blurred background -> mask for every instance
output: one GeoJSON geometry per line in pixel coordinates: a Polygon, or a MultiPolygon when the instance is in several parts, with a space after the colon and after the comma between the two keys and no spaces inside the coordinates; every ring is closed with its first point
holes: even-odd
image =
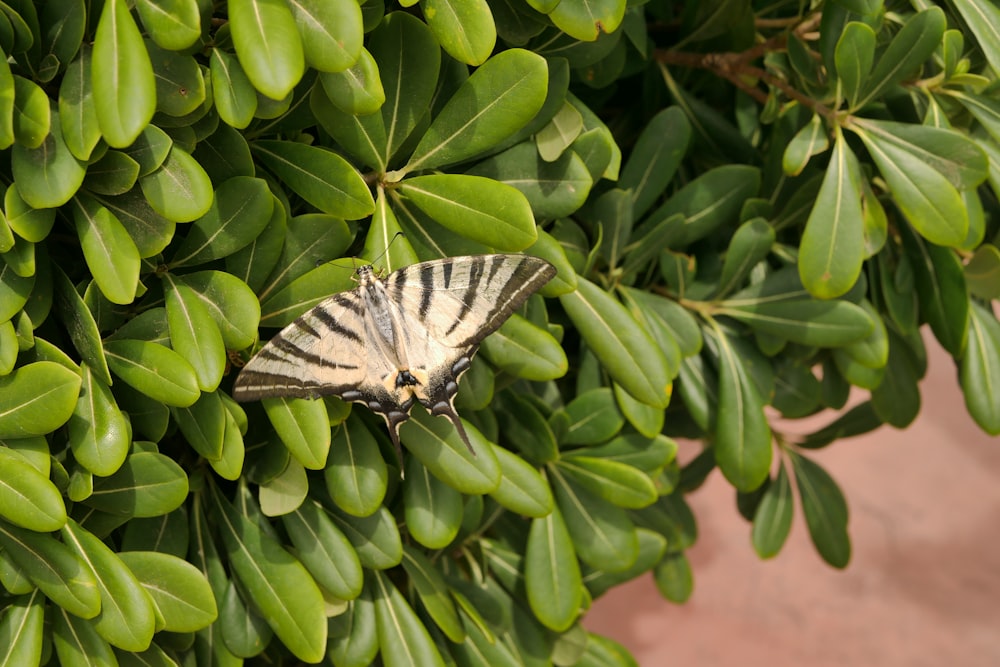
{"type": "MultiPolygon", "coordinates": [[[[841,441],[807,455],[823,465],[841,487],[849,506],[853,556],[846,570],[838,571],[825,564],[813,549],[798,504],[791,534],[780,555],[769,561],[759,561],[750,545],[750,526],[735,510],[735,493],[716,470],[701,489],[687,497],[698,521],[699,538],[688,554],[694,574],[695,590],[687,605],[674,605],[661,598],[649,574],[612,590],[594,604],[584,623],[588,629],[611,637],[631,650],[642,667],[674,664],[764,666],[804,663],[814,667],[866,665],[919,667],[944,664],[971,667],[1000,665],[1000,439],[982,433],[968,415],[959,389],[955,364],[928,333],[929,370],[921,385],[923,406],[919,418],[904,432],[887,427],[866,436],[841,441]]],[[[827,414],[806,427],[797,424],[794,432],[805,432],[832,420],[827,414]]],[[[681,445],[682,461],[697,453],[697,444],[681,445]]]]}

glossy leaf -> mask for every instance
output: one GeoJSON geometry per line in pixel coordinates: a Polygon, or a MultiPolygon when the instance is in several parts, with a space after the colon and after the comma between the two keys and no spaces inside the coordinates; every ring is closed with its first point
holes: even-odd
{"type": "Polygon", "coordinates": [[[94,575],[101,600],[101,612],[94,621],[94,626],[98,634],[112,645],[125,650],[142,651],[149,647],[154,633],[156,620],[153,603],[149,595],[117,554],[90,532],[71,520],[62,529],[61,534],[64,541],[83,561],[94,575]]]}
{"type": "Polygon", "coordinates": [[[131,441],[128,422],[117,404],[109,386],[92,372],[87,364],[82,364],[82,381],[80,393],[75,409],[67,424],[68,439],[75,461],[95,475],[108,476],[117,471],[127,456],[131,441]]]}
{"type": "Polygon", "coordinates": [[[649,476],[633,466],[619,461],[593,455],[601,452],[602,447],[584,450],[579,450],[582,454],[573,452],[563,458],[559,463],[559,468],[581,486],[608,502],[623,508],[636,509],[648,506],[657,500],[658,494],[655,486],[649,476]]]}
{"type": "Polygon", "coordinates": [[[140,178],[139,183],[144,197],[156,213],[173,222],[188,222],[199,218],[208,212],[214,201],[214,194],[211,181],[199,163],[193,159],[189,153],[174,145],[170,149],[165,159],[156,170],[140,178]]]}
{"type": "Polygon", "coordinates": [[[327,120],[322,111],[325,107],[324,102],[330,102],[341,111],[354,117],[372,114],[380,109],[386,98],[376,61],[366,49],[362,48],[356,62],[346,70],[335,72],[323,72],[318,77],[327,100],[321,99],[319,88],[314,88],[310,103],[321,125],[327,120]]]}
{"type": "Polygon", "coordinates": [[[290,6],[302,39],[305,62],[309,66],[321,72],[340,72],[352,66],[358,58],[362,49],[363,26],[361,10],[357,3],[350,0],[337,0],[330,2],[315,0],[295,0],[290,6]]]}
{"type": "Polygon", "coordinates": [[[760,558],[770,558],[776,556],[786,541],[792,525],[793,511],[792,491],[790,482],[783,461],[779,468],[777,477],[768,485],[754,515],[751,537],[754,548],[760,558]]]}
{"type": "Polygon", "coordinates": [[[383,506],[369,517],[354,517],[335,510],[332,514],[338,526],[354,547],[362,567],[379,570],[393,568],[401,563],[403,550],[401,537],[394,516],[383,506]]]}
{"type": "Polygon", "coordinates": [[[416,457],[409,457],[404,462],[406,473],[403,488],[403,499],[406,524],[409,532],[416,542],[430,549],[442,549],[453,541],[460,529],[463,516],[463,501],[460,493],[433,475],[419,461],[416,457]]]}
{"type": "Polygon", "coordinates": [[[348,419],[334,434],[324,473],[327,491],[334,502],[347,513],[356,516],[370,516],[380,507],[387,491],[388,473],[385,461],[380,453],[376,440],[359,419],[348,419]]]}
{"type": "Polygon", "coordinates": [[[237,58],[221,49],[213,49],[210,62],[213,100],[220,117],[227,125],[241,129],[247,127],[253,119],[258,103],[256,92],[237,58]]]}
{"type": "Polygon", "coordinates": [[[466,237],[502,251],[521,251],[536,241],[537,234],[530,206],[524,196],[515,188],[486,178],[456,174],[439,174],[404,179],[398,191],[441,225],[466,237]]]}
{"type": "Polygon", "coordinates": [[[425,609],[440,629],[454,642],[462,642],[466,635],[453,599],[443,576],[423,552],[411,546],[405,546],[403,565],[425,609]]]}
{"type": "Polygon", "coordinates": [[[131,144],[153,117],[156,101],[154,73],[146,48],[124,0],[110,0],[104,4],[95,35],[92,63],[92,76],[95,110],[102,135],[110,146],[121,149],[131,144]],[[120,90],[128,90],[130,95],[120,96],[120,90]]]}
{"type": "Polygon", "coordinates": [[[970,324],[968,342],[960,362],[959,377],[966,405],[970,414],[981,428],[992,435],[1000,434],[1000,326],[992,312],[973,302],[970,314],[970,324]]]}
{"type": "Polygon", "coordinates": [[[499,487],[490,494],[500,505],[517,514],[534,518],[546,516],[555,507],[551,490],[547,481],[535,468],[516,455],[498,446],[494,451],[500,464],[502,475],[499,487]]]}
{"type": "Polygon", "coordinates": [[[719,401],[716,421],[714,447],[716,461],[726,478],[739,490],[750,491],[759,486],[766,477],[770,468],[772,453],[770,428],[763,411],[764,403],[748,372],[747,368],[730,339],[723,334],[717,337],[719,352],[719,401]]]}
{"type": "Polygon", "coordinates": [[[557,507],[546,517],[532,519],[525,553],[524,574],[528,601],[532,611],[542,624],[557,632],[562,632],[569,628],[578,616],[583,599],[581,573],[572,541],[561,513],[557,507]]]}
{"type": "MultiPolygon", "coordinates": [[[[530,121],[541,108],[546,95],[547,69],[544,59],[534,53],[518,49],[509,49],[491,58],[464,82],[436,117],[415,149],[406,168],[407,171],[438,167],[463,160],[489,149],[514,134],[530,121]]],[[[484,3],[475,10],[489,12],[484,3]]],[[[465,11],[471,10],[471,5],[460,10],[465,11]]]]}
{"type": "Polygon", "coordinates": [[[811,293],[820,298],[831,298],[840,296],[849,290],[858,279],[864,255],[863,219],[861,207],[861,176],[858,162],[843,136],[838,131],[833,151],[819,192],[802,237],[798,266],[802,282],[811,293]]]}
{"type": "Polygon", "coordinates": [[[22,665],[42,664],[43,636],[45,603],[42,593],[36,590],[33,594],[21,596],[11,601],[0,620],[0,664],[11,665],[24,664],[22,665]]]}
{"type": "Polygon", "coordinates": [[[305,59],[302,42],[292,13],[286,3],[275,0],[236,0],[229,5],[229,17],[234,45],[241,64],[254,87],[273,100],[279,100],[285,97],[300,80],[305,70],[305,59]]]}
{"type": "Polygon", "coordinates": [[[844,568],[849,563],[851,552],[851,543],[847,533],[848,511],[845,499],[836,483],[823,468],[811,460],[799,454],[791,453],[791,458],[804,514],[812,541],[823,559],[833,567],[844,568]]]}
{"type": "Polygon", "coordinates": [[[286,398],[266,398],[262,402],[268,418],[281,440],[296,459],[307,469],[323,469],[326,462],[331,442],[330,424],[324,403],[318,400],[286,398]]]}
{"type": "Polygon", "coordinates": [[[806,345],[829,347],[841,346],[859,341],[872,334],[875,326],[871,318],[862,308],[844,300],[821,301],[817,300],[751,298],[741,299],[737,297],[722,303],[719,312],[744,322],[756,331],[772,335],[806,345]]]}
{"type": "Polygon", "coordinates": [[[460,62],[472,65],[481,65],[493,52],[497,36],[491,9],[485,0],[458,2],[451,0],[424,0],[421,5],[426,21],[446,53],[460,62]]]}
{"type": "Polygon", "coordinates": [[[622,323],[635,322],[622,305],[597,286],[580,277],[577,291],[560,297],[560,301],[569,317],[612,378],[635,398],[654,407],[666,407],[670,397],[670,378],[662,355],[648,335],[639,327],[622,323]]]}
{"type": "Polygon", "coordinates": [[[568,361],[562,347],[549,332],[534,325],[521,316],[514,314],[493,334],[483,341],[482,347],[484,356],[500,371],[506,372],[514,376],[534,381],[552,380],[564,376],[568,368],[568,361]]]}
{"type": "Polygon", "coordinates": [[[492,447],[486,439],[466,422],[464,426],[476,454],[472,454],[458,435],[453,425],[446,419],[415,411],[400,429],[400,438],[406,449],[416,457],[437,477],[460,492],[467,494],[482,494],[494,492],[500,484],[501,470],[492,447]]]}
{"type": "Polygon", "coordinates": [[[282,547],[281,543],[265,533],[252,521],[238,512],[216,492],[212,493],[214,512],[226,549],[230,566],[242,585],[248,597],[287,648],[299,659],[309,662],[317,662],[322,658],[325,651],[327,629],[321,592],[301,562],[282,547]]]}
{"type": "Polygon", "coordinates": [[[884,50],[869,77],[855,106],[862,107],[886,89],[912,74],[933,52],[940,44],[946,25],[944,13],[937,7],[931,7],[912,16],[894,37],[888,48],[884,50]]]}
{"type": "Polygon", "coordinates": [[[172,350],[156,343],[138,340],[115,340],[105,342],[105,350],[112,373],[143,394],[171,406],[186,407],[197,401],[200,395],[195,371],[185,359],[172,350]]]}
{"type": "Polygon", "coordinates": [[[291,141],[258,141],[253,144],[253,149],[265,165],[273,171],[294,191],[318,209],[335,216],[353,220],[370,215],[374,210],[374,202],[367,186],[359,173],[345,160],[331,151],[291,141]]]}
{"type": "Polygon", "coordinates": [[[214,391],[219,385],[227,364],[225,346],[222,335],[211,314],[203,302],[191,288],[174,280],[168,275],[166,279],[165,304],[172,348],[187,360],[195,371],[200,389],[206,392],[214,391]]]}
{"type": "Polygon", "coordinates": [[[138,0],[135,5],[144,26],[156,44],[165,49],[180,51],[192,46],[201,35],[201,22],[197,3],[193,0],[138,0]]]}
{"type": "Polygon", "coordinates": [[[380,652],[384,664],[388,667],[407,667],[411,665],[444,666],[445,664],[425,627],[406,600],[387,576],[380,572],[375,572],[373,584],[373,595],[380,652]]]}
{"type": "Polygon", "coordinates": [[[22,366],[0,379],[0,438],[15,438],[46,434],[65,424],[70,418],[77,402],[82,381],[78,374],[56,363],[48,361],[40,361],[22,366]]]}
{"type": "Polygon", "coordinates": [[[155,452],[138,452],[129,456],[121,467],[112,475],[95,480],[93,491],[85,501],[88,505],[109,513],[133,517],[150,517],[164,515],[182,506],[188,494],[188,478],[184,471],[173,459],[155,452]]]}
{"type": "Polygon", "coordinates": [[[16,186],[21,197],[32,207],[41,209],[57,207],[66,203],[78,190],[84,179],[86,172],[84,164],[76,158],[65,143],[58,114],[52,113],[51,130],[38,148],[31,149],[18,143],[14,145],[10,156],[11,168],[16,186]]]}
{"type": "Polygon", "coordinates": [[[217,461],[222,458],[225,441],[226,417],[227,411],[219,392],[201,393],[193,405],[173,407],[171,411],[172,416],[188,444],[196,452],[210,461],[217,461]]]}
{"type": "Polygon", "coordinates": [[[178,277],[177,282],[187,287],[204,306],[221,333],[223,343],[226,349],[242,349],[248,347],[257,339],[260,316],[260,305],[253,292],[245,282],[226,272],[211,270],[185,274],[178,277]]]}
{"type": "Polygon", "coordinates": [[[283,516],[282,521],[302,563],[320,586],[342,600],[353,600],[362,593],[363,574],[357,554],[349,541],[330,516],[315,502],[308,500],[294,511],[283,516]]]}
{"type": "Polygon", "coordinates": [[[176,556],[152,551],[125,551],[120,554],[121,559],[148,593],[163,623],[162,630],[170,632],[192,632],[205,627],[212,623],[218,615],[215,598],[205,577],[191,564],[176,556]]]}
{"type": "Polygon", "coordinates": [[[960,357],[965,347],[968,334],[970,304],[961,263],[954,251],[922,240],[906,228],[901,234],[905,250],[913,269],[913,275],[921,314],[930,325],[935,336],[944,348],[955,357],[960,357]]]}

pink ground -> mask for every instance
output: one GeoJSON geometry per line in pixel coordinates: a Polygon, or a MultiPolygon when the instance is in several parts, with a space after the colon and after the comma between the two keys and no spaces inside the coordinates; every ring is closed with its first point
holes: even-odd
{"type": "Polygon", "coordinates": [[[813,548],[798,506],[791,536],[780,554],[769,562],[758,561],[749,542],[749,526],[734,510],[734,493],[717,472],[689,500],[699,522],[700,536],[689,554],[695,577],[695,591],[687,605],[675,606],[661,599],[648,575],[612,591],[596,602],[584,622],[588,629],[613,637],[631,650],[642,667],[669,665],[768,667],[776,665],[914,667],[952,665],[971,667],[1000,665],[1000,439],[983,434],[966,413],[953,361],[927,336],[931,362],[922,386],[924,411],[906,432],[885,428],[871,435],[839,442],[824,450],[809,453],[837,480],[849,503],[853,557],[846,571],[836,571],[823,563],[813,548]]]}

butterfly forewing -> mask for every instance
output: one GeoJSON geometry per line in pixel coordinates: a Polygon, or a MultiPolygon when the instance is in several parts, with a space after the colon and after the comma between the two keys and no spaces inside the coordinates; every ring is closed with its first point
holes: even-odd
{"type": "Polygon", "coordinates": [[[471,451],[472,447],[452,403],[460,375],[468,368],[481,340],[498,328],[527,298],[555,275],[555,269],[542,259],[521,255],[486,255],[443,259],[404,267],[380,281],[367,266],[359,269],[360,287],[328,298],[280,332],[242,370],[234,386],[234,398],[242,401],[274,396],[314,397],[330,394],[366,404],[385,418],[395,445],[399,447],[397,427],[407,419],[414,400],[418,400],[434,414],[448,416],[471,451]]]}

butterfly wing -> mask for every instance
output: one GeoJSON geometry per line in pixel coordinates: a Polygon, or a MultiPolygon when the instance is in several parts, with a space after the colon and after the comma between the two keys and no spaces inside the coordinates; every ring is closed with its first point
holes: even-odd
{"type": "Polygon", "coordinates": [[[361,402],[385,417],[394,440],[399,423],[407,419],[411,401],[402,403],[378,380],[396,372],[390,361],[370,345],[363,299],[357,290],[337,294],[325,300],[283,329],[254,356],[241,371],[234,384],[233,397],[239,401],[249,401],[269,397],[298,397],[315,398],[325,395],[336,395],[347,401],[361,402]]]}
{"type": "Polygon", "coordinates": [[[480,342],[499,327],[526,299],[555,275],[554,267],[542,259],[524,255],[489,255],[448,258],[409,266],[392,273],[386,280],[386,293],[399,310],[406,329],[408,353],[415,374],[426,378],[425,385],[415,392],[418,400],[434,414],[447,416],[456,426],[467,445],[471,446],[453,405],[459,378],[469,367],[480,342]]]}

